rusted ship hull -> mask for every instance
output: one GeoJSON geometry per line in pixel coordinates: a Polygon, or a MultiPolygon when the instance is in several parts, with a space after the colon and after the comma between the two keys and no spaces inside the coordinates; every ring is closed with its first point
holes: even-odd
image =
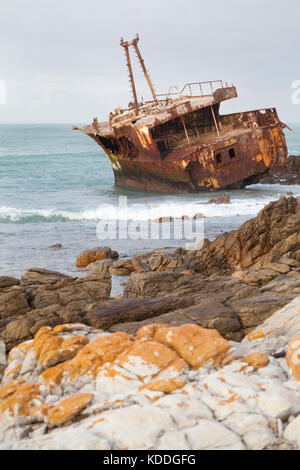
{"type": "Polygon", "coordinates": [[[287,150],[283,129],[284,125],[278,120],[276,109],[272,109],[218,116],[218,133],[212,128],[200,137],[193,138],[189,136],[189,144],[158,157],[157,145],[149,132],[141,139],[142,145],[134,145],[134,139],[129,135],[125,142],[124,137],[113,139],[106,139],[93,132],[85,132],[91,137],[102,147],[109,159],[114,172],[115,182],[118,186],[170,193],[184,193],[206,191],[213,191],[228,188],[242,188],[250,184],[256,183],[267,173],[269,169],[283,166],[287,158],[287,150]]]}
{"type": "Polygon", "coordinates": [[[115,175],[115,185],[164,192],[180,193],[210,191],[228,188],[242,188],[249,184],[258,182],[269,171],[285,165],[287,158],[287,149],[283,130],[285,126],[279,119],[275,108],[251,111],[225,115],[220,114],[220,103],[238,97],[235,85],[219,80],[204,82],[193,82],[185,84],[180,92],[177,87],[171,86],[168,93],[157,95],[154,88],[138,46],[139,34],[132,41],[124,41],[122,37],[120,43],[125,53],[133,99],[127,109],[117,108],[109,114],[109,121],[99,123],[96,117],[91,125],[79,129],[91,137],[102,147],[109,159],[115,175]],[[150,89],[153,100],[138,102],[129,49],[134,49],[150,89]]]}

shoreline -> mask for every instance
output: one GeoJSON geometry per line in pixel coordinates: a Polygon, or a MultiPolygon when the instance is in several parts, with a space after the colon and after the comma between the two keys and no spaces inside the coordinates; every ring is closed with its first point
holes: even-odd
{"type": "Polygon", "coordinates": [[[199,449],[296,449],[300,406],[300,372],[293,358],[298,351],[297,337],[300,333],[300,224],[300,198],[284,197],[270,203],[255,217],[247,221],[236,230],[222,234],[212,241],[206,240],[202,249],[197,251],[179,248],[171,252],[156,251],[119,260],[110,248],[100,247],[82,252],[76,260],[83,265],[92,262],[89,273],[77,278],[53,271],[36,268],[29,269],[20,280],[6,276],[0,278],[0,372],[3,376],[0,388],[0,405],[5,412],[0,415],[0,449],[61,449],[79,445],[86,449],[136,448],[199,449]],[[122,295],[111,299],[111,272],[131,272],[122,295]],[[131,428],[142,417],[147,425],[137,433],[131,428]],[[182,403],[181,418],[171,419],[178,410],[178,403],[182,403]],[[3,356],[4,342],[8,355],[3,356]],[[121,422],[126,422],[126,432],[122,427],[121,422]]]}

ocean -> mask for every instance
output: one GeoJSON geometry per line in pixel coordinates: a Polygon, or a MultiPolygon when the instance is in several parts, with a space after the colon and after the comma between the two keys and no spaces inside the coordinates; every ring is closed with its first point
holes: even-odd
{"type": "MultiPolygon", "coordinates": [[[[96,233],[97,222],[111,217],[112,206],[118,206],[120,196],[127,196],[128,218],[137,221],[148,220],[151,208],[151,219],[168,216],[177,217],[195,214],[195,208],[205,216],[204,223],[205,237],[211,239],[223,232],[235,229],[246,220],[254,216],[269,202],[277,199],[288,191],[292,191],[295,196],[300,195],[300,186],[263,185],[259,184],[250,186],[243,190],[226,191],[188,195],[170,195],[118,188],[114,186],[113,172],[107,158],[102,150],[94,141],[78,131],[72,131],[72,125],[0,125],[0,274],[21,277],[28,268],[35,267],[51,269],[75,276],[83,274],[75,268],[76,257],[82,250],[101,245],[109,246],[123,257],[139,252],[161,247],[175,247],[184,245],[184,240],[144,240],[130,239],[99,240],[96,233]],[[212,198],[223,194],[231,194],[231,205],[201,204],[212,198]],[[62,244],[62,249],[54,249],[49,247],[57,242],[62,244]]],[[[293,132],[286,131],[289,154],[300,155],[300,125],[291,125],[293,132]]],[[[113,294],[120,290],[120,279],[114,281],[113,294]]]]}

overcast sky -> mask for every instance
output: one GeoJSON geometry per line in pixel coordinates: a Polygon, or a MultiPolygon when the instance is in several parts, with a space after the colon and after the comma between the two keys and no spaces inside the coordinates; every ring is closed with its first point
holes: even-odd
{"type": "MultiPolygon", "coordinates": [[[[182,87],[187,82],[221,79],[232,82],[237,86],[239,98],[225,103],[221,109],[226,113],[243,110],[276,106],[281,119],[286,122],[300,122],[300,106],[292,103],[292,82],[300,79],[299,55],[300,43],[300,0],[183,0],[0,0],[0,80],[6,81],[6,93],[7,103],[0,105],[0,123],[88,123],[95,116],[105,121],[110,110],[120,105],[125,107],[131,99],[123,49],[119,46],[120,36],[131,40],[136,33],[140,34],[140,48],[157,92],[166,92],[170,84],[182,87]]],[[[139,96],[148,97],[140,66],[134,68],[139,96]]]]}

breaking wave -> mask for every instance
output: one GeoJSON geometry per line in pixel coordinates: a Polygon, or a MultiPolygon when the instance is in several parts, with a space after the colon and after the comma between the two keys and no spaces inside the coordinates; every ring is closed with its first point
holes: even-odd
{"type": "Polygon", "coordinates": [[[151,204],[131,204],[127,209],[116,205],[104,204],[96,208],[81,210],[81,211],[53,209],[26,209],[4,206],[0,207],[0,223],[44,223],[59,222],[82,221],[93,221],[119,219],[122,220],[130,219],[139,221],[157,219],[161,217],[180,217],[184,215],[192,217],[196,214],[202,214],[206,217],[228,217],[245,215],[254,216],[270,201],[265,199],[258,201],[253,199],[234,201],[229,204],[209,204],[201,203],[168,202],[149,205],[151,204]]]}

